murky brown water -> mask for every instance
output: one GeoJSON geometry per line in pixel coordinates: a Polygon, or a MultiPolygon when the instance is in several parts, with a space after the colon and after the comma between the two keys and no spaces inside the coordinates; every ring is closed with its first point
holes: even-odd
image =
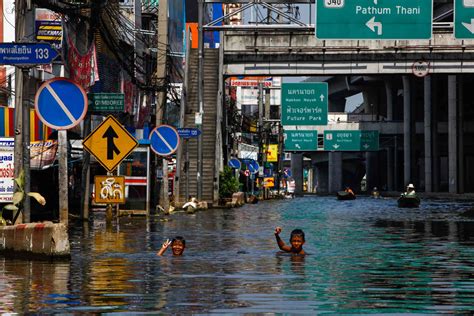
{"type": "Polygon", "coordinates": [[[465,314],[474,312],[474,222],[458,215],[470,205],[441,201],[423,201],[422,209],[397,209],[395,200],[376,200],[360,198],[354,201],[338,201],[331,197],[306,197],[292,200],[267,202],[231,210],[209,210],[192,216],[177,212],[165,222],[159,219],[123,218],[107,228],[102,214],[95,214],[95,220],[92,226],[71,228],[72,261],[68,262],[45,262],[7,259],[0,257],[0,312],[34,313],[129,312],[198,313],[306,313],[361,314],[370,313],[465,314]],[[276,225],[283,226],[282,238],[286,241],[292,228],[299,227],[306,232],[305,250],[311,254],[303,258],[278,255],[273,233],[276,225]],[[188,243],[184,257],[173,258],[169,252],[163,257],[157,257],[156,253],[165,238],[183,235],[188,243]]]}

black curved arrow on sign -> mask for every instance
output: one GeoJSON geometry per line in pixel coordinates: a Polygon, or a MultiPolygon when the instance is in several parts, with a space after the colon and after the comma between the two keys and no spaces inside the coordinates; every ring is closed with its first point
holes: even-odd
{"type": "Polygon", "coordinates": [[[118,136],[115,131],[110,125],[103,135],[102,138],[107,138],[107,160],[113,160],[114,158],[114,153],[118,155],[119,153],[120,155],[120,151],[114,142],[114,138],[118,138],[118,136]]]}

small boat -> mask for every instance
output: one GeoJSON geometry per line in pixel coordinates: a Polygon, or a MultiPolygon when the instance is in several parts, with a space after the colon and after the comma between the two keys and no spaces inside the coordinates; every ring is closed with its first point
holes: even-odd
{"type": "Polygon", "coordinates": [[[401,195],[397,202],[398,203],[398,207],[403,208],[415,208],[419,207],[421,201],[419,197],[416,195],[401,195]]]}
{"type": "Polygon", "coordinates": [[[337,194],[337,199],[340,200],[352,200],[356,199],[356,198],[355,194],[352,194],[348,192],[344,191],[338,191],[337,194]]]}

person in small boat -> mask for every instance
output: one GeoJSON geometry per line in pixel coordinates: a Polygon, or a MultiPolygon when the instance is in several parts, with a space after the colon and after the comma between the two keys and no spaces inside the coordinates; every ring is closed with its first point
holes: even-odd
{"type": "Polygon", "coordinates": [[[377,188],[378,187],[374,187],[371,194],[373,198],[378,198],[380,197],[380,193],[377,188]]]}
{"type": "Polygon", "coordinates": [[[279,236],[283,228],[279,227],[275,227],[275,236],[278,246],[282,251],[293,254],[301,255],[305,255],[305,253],[303,249],[303,246],[305,242],[305,236],[304,232],[300,229],[295,229],[291,232],[290,237],[290,245],[286,245],[283,241],[279,236]]]}
{"type": "Polygon", "coordinates": [[[415,188],[413,184],[410,183],[407,187],[406,193],[405,191],[403,194],[405,196],[416,196],[415,188]]]}
{"type": "Polygon", "coordinates": [[[161,248],[158,252],[157,254],[158,256],[162,256],[166,251],[169,247],[171,245],[172,252],[173,256],[182,256],[185,249],[185,245],[186,243],[184,238],[180,236],[177,236],[170,241],[168,238],[163,244],[161,248]]]}
{"type": "Polygon", "coordinates": [[[347,186],[344,191],[352,195],[356,195],[355,194],[349,186],[347,186]]]}

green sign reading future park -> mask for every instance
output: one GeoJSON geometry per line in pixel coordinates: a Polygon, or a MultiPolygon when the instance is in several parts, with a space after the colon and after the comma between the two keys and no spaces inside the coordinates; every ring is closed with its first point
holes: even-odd
{"type": "Polygon", "coordinates": [[[285,130],[283,136],[284,134],[284,151],[316,151],[318,146],[318,141],[317,137],[318,135],[316,130],[285,130]]]}
{"type": "Polygon", "coordinates": [[[324,131],[324,151],[379,151],[379,131],[341,130],[331,130],[329,131],[324,131]]]}
{"type": "Polygon", "coordinates": [[[454,7],[455,5],[454,16],[454,34],[455,38],[460,39],[470,39],[474,38],[474,0],[455,0],[454,7]]]}
{"type": "Polygon", "coordinates": [[[283,83],[281,89],[282,99],[281,97],[282,106],[281,119],[282,125],[327,125],[328,117],[328,84],[324,82],[319,82],[315,83],[283,83]]]}
{"type": "Polygon", "coordinates": [[[316,6],[316,37],[320,39],[378,39],[382,40],[397,39],[430,39],[432,35],[432,22],[433,0],[318,0],[316,6]]]}

